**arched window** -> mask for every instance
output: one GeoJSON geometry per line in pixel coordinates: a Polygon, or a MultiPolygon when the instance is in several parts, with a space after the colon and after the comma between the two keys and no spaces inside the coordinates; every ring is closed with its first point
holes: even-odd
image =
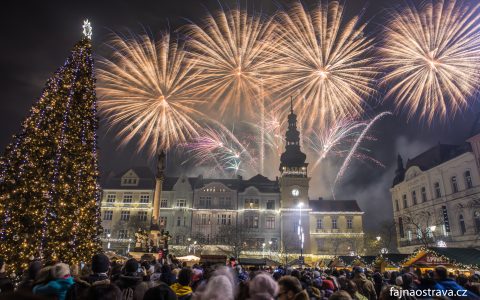
{"type": "Polygon", "coordinates": [[[467,172],[466,170],[464,174],[465,180],[465,184],[467,189],[472,188],[473,186],[471,175],[471,173],[468,169],[467,172]]]}
{"type": "Polygon", "coordinates": [[[440,187],[439,182],[435,182],[434,185],[435,194],[436,198],[440,198],[441,196],[441,191],[440,187]]]}
{"type": "Polygon", "coordinates": [[[458,185],[456,176],[452,176],[451,178],[452,192],[453,193],[457,193],[458,191],[458,185]]]}
{"type": "Polygon", "coordinates": [[[416,205],[417,204],[417,200],[416,191],[412,191],[412,199],[413,205],[416,205]]]}
{"type": "Polygon", "coordinates": [[[459,217],[460,226],[460,230],[462,235],[466,233],[466,228],[464,218],[462,214],[460,214],[459,217]]]}

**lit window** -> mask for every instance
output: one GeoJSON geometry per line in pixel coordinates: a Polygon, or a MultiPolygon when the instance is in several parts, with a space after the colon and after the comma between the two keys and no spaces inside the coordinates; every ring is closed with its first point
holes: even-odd
{"type": "Polygon", "coordinates": [[[245,209],[259,209],[259,199],[246,199],[245,202],[245,209]]]}
{"type": "Polygon", "coordinates": [[[104,220],[112,220],[113,216],[113,211],[109,210],[108,211],[104,211],[104,220]]]}
{"type": "Polygon", "coordinates": [[[143,203],[148,203],[150,202],[150,198],[149,195],[142,194],[141,196],[140,194],[140,202],[143,203]]]}
{"type": "Polygon", "coordinates": [[[353,219],[351,217],[347,217],[347,229],[352,229],[353,227],[353,219]]]}
{"type": "Polygon", "coordinates": [[[275,217],[271,216],[272,217],[266,217],[266,223],[265,225],[266,229],[275,229],[275,217]]]}
{"type": "Polygon", "coordinates": [[[107,197],[107,203],[114,203],[116,199],[116,194],[108,194],[107,197]]]}
{"type": "Polygon", "coordinates": [[[322,229],[323,227],[323,220],[321,218],[317,218],[319,219],[316,219],[316,229],[322,229]]]}
{"type": "Polygon", "coordinates": [[[121,211],[121,215],[120,220],[124,221],[128,221],[130,217],[130,211],[121,211]]]}
{"type": "Polygon", "coordinates": [[[133,195],[131,194],[124,194],[123,199],[123,203],[132,203],[133,195]]]}
{"type": "Polygon", "coordinates": [[[338,228],[337,225],[337,219],[336,217],[332,217],[332,229],[336,229],[338,228]]]}
{"type": "Polygon", "coordinates": [[[168,200],[166,199],[162,199],[160,205],[161,208],[167,208],[168,206],[168,200]]]}
{"type": "Polygon", "coordinates": [[[147,212],[145,211],[140,211],[142,212],[138,212],[138,220],[141,221],[146,221],[147,219],[147,212]]]}

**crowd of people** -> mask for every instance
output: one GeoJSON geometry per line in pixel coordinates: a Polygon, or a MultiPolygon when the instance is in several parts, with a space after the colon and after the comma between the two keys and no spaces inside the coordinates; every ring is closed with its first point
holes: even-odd
{"type": "Polygon", "coordinates": [[[480,273],[469,277],[461,274],[450,274],[443,265],[423,274],[416,272],[374,272],[357,266],[351,270],[323,270],[316,268],[298,268],[284,267],[261,269],[252,267],[247,270],[231,261],[223,266],[213,266],[197,265],[190,267],[180,263],[172,256],[167,259],[138,261],[132,258],[122,263],[112,261],[104,254],[93,255],[90,264],[83,266],[70,266],[61,262],[43,263],[39,261],[32,261],[20,282],[12,282],[7,275],[5,262],[0,257],[0,299],[8,299],[107,300],[269,300],[277,299],[282,300],[343,300],[356,299],[360,300],[389,299],[480,299],[480,273]],[[441,291],[436,294],[417,293],[426,290],[441,291]],[[400,291],[411,291],[406,294],[400,291]]]}

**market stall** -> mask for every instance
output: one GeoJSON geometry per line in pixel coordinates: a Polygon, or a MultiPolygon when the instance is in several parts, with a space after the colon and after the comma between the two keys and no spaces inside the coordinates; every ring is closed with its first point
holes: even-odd
{"type": "Polygon", "coordinates": [[[416,270],[420,270],[422,273],[431,270],[440,265],[447,267],[448,271],[454,273],[464,273],[468,275],[479,269],[480,263],[480,250],[472,248],[424,248],[422,247],[410,255],[401,263],[402,267],[410,269],[411,271],[416,270]]]}
{"type": "Polygon", "coordinates": [[[405,260],[409,255],[407,254],[402,254],[392,253],[390,254],[381,254],[376,257],[375,258],[371,265],[371,268],[376,271],[382,272],[382,273],[386,271],[399,271],[402,267],[401,262],[405,260]]]}

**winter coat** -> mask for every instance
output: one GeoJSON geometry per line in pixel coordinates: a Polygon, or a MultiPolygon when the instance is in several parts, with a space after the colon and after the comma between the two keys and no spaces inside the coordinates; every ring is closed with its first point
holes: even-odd
{"type": "Polygon", "coordinates": [[[66,278],[56,279],[52,280],[47,283],[34,286],[33,290],[33,294],[45,296],[56,296],[60,300],[65,300],[68,290],[73,286],[74,282],[73,277],[68,277],[66,278]]]}
{"type": "MultiPolygon", "coordinates": [[[[447,291],[451,290],[453,291],[466,290],[464,287],[460,286],[457,282],[452,279],[447,279],[443,281],[439,281],[438,283],[441,287],[441,290],[447,291]]],[[[456,297],[449,297],[452,299],[480,299],[480,296],[476,295],[470,291],[467,291],[465,295],[467,296],[463,297],[460,296],[456,297]]]]}
{"type": "Polygon", "coordinates": [[[92,274],[86,278],[80,279],[82,278],[75,278],[75,282],[71,289],[67,293],[66,300],[79,300],[88,299],[88,295],[91,289],[95,289],[101,285],[110,285],[110,280],[106,274],[92,274]]]}
{"type": "Polygon", "coordinates": [[[309,300],[309,297],[307,292],[305,291],[307,290],[302,290],[302,291],[298,293],[294,296],[293,300],[309,300]]]}
{"type": "Polygon", "coordinates": [[[367,279],[364,273],[359,273],[354,276],[353,280],[357,286],[358,290],[359,293],[366,297],[370,300],[376,300],[377,298],[374,285],[371,281],[367,279]]]}
{"type": "Polygon", "coordinates": [[[5,273],[0,273],[0,294],[3,293],[10,292],[14,290],[14,286],[12,282],[7,276],[5,273]]]}
{"type": "Polygon", "coordinates": [[[178,283],[175,283],[169,287],[174,291],[178,298],[178,300],[187,300],[191,299],[192,294],[192,290],[190,286],[185,286],[181,285],[178,283]]]}
{"type": "Polygon", "coordinates": [[[131,274],[127,274],[125,275],[120,275],[119,279],[115,283],[120,289],[124,295],[124,299],[133,300],[143,300],[144,295],[148,288],[148,283],[143,281],[142,277],[131,274]]]}

